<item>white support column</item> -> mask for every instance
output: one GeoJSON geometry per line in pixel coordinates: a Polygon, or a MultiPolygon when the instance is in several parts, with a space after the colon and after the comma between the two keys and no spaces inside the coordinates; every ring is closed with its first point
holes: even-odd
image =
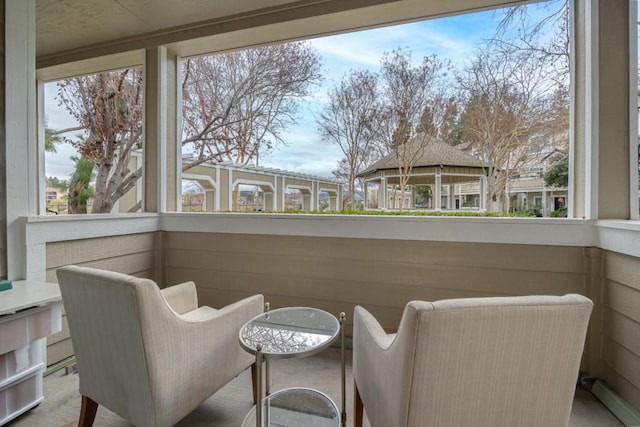
{"type": "Polygon", "coordinates": [[[415,200],[414,187],[412,184],[410,187],[410,196],[408,209],[414,209],[415,207],[415,200]]]}
{"type": "Polygon", "coordinates": [[[145,210],[159,212],[176,211],[181,209],[181,172],[182,168],[181,149],[181,121],[179,117],[181,110],[181,101],[177,81],[180,73],[178,57],[169,55],[165,47],[148,48],[145,53],[145,128],[143,157],[144,167],[143,183],[144,187],[144,202],[145,210]]]}
{"type": "Polygon", "coordinates": [[[448,194],[447,205],[447,209],[452,210],[455,208],[455,184],[448,184],[448,194]]]}
{"type": "Polygon", "coordinates": [[[281,180],[281,211],[285,212],[285,199],[286,187],[285,180],[286,182],[286,177],[282,177],[281,180]]]}
{"type": "Polygon", "coordinates": [[[22,217],[37,213],[39,181],[37,160],[38,156],[37,135],[35,59],[35,0],[7,0],[3,3],[5,8],[5,113],[5,155],[4,159],[6,194],[2,195],[6,214],[6,248],[7,276],[8,280],[31,279],[27,274],[27,259],[25,239],[25,225],[22,217]]]}
{"type": "Polygon", "coordinates": [[[45,166],[45,99],[44,82],[38,80],[36,92],[37,100],[37,121],[38,125],[37,130],[37,142],[36,146],[38,158],[37,163],[37,176],[43,178],[38,180],[38,204],[37,211],[39,215],[46,215],[47,204],[46,195],[46,186],[45,177],[46,175],[45,166]]]}
{"type": "Polygon", "coordinates": [[[368,210],[368,183],[365,181],[364,180],[363,187],[363,196],[364,210],[368,210]]]}
{"type": "Polygon", "coordinates": [[[273,212],[279,211],[278,210],[278,199],[279,199],[281,184],[279,187],[278,183],[280,179],[280,182],[282,178],[277,176],[274,176],[274,186],[273,203],[272,208],[273,212]]]}
{"type": "Polygon", "coordinates": [[[380,207],[383,211],[384,210],[388,209],[388,202],[389,204],[388,195],[388,187],[386,177],[382,176],[380,186],[379,192],[382,203],[381,202],[380,207]]]}
{"type": "Polygon", "coordinates": [[[636,16],[635,3],[627,1],[605,2],[594,0],[575,0],[571,11],[576,24],[571,35],[573,49],[571,56],[575,66],[571,67],[572,73],[571,113],[570,154],[569,216],[590,219],[627,219],[632,209],[630,185],[637,192],[637,181],[633,181],[626,166],[633,164],[638,152],[629,149],[629,144],[637,144],[637,135],[629,131],[635,127],[631,116],[638,113],[632,109],[636,102],[628,99],[636,93],[635,54],[631,54],[636,42],[635,35],[636,16]]]}
{"type": "Polygon", "coordinates": [[[487,177],[483,175],[480,179],[479,185],[480,197],[480,210],[485,211],[487,210],[487,177]]]}
{"type": "Polygon", "coordinates": [[[437,212],[441,210],[441,190],[442,186],[441,179],[441,175],[440,171],[437,171],[435,177],[434,192],[433,190],[434,198],[434,208],[437,212]]]}
{"type": "Polygon", "coordinates": [[[166,48],[160,47],[147,49],[145,53],[144,82],[145,86],[144,99],[145,103],[144,124],[143,171],[144,198],[143,203],[144,211],[157,212],[166,212],[166,173],[167,169],[166,156],[167,137],[165,124],[167,119],[166,90],[166,48]]]}
{"type": "Polygon", "coordinates": [[[233,185],[233,171],[232,169],[228,169],[228,209],[229,211],[233,211],[234,207],[233,198],[234,195],[233,190],[234,190],[233,185]]]}
{"type": "Polygon", "coordinates": [[[221,183],[221,175],[219,166],[215,166],[215,180],[216,184],[215,199],[214,211],[220,211],[221,209],[220,205],[221,201],[220,193],[221,183]]]}
{"type": "Polygon", "coordinates": [[[212,189],[210,190],[204,190],[204,194],[205,196],[204,201],[204,205],[205,205],[203,210],[206,212],[212,212],[216,211],[215,200],[216,196],[218,192],[216,190],[212,189]]]}

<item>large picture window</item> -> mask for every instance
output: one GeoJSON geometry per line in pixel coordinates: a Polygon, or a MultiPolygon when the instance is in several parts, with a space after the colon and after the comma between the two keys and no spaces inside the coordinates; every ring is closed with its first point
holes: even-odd
{"type": "Polygon", "coordinates": [[[182,171],[206,175],[215,182],[220,204],[209,211],[246,211],[243,184],[256,182],[266,201],[264,211],[289,211],[290,188],[303,188],[301,198],[309,195],[310,203],[299,203],[302,211],[320,211],[320,187],[330,187],[339,195],[336,207],[344,212],[393,211],[412,213],[469,213],[470,200],[478,200],[476,215],[566,216],[568,195],[569,85],[569,3],[558,0],[462,15],[296,42],[183,59],[180,86],[183,90],[182,171]]]}

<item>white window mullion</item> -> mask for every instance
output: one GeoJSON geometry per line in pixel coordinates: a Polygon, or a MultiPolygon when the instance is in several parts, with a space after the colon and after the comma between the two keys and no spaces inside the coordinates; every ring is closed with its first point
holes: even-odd
{"type": "Polygon", "coordinates": [[[37,85],[37,121],[38,125],[37,130],[37,140],[36,144],[37,156],[37,170],[39,179],[37,180],[38,190],[37,195],[38,199],[37,208],[37,213],[40,215],[46,215],[47,202],[46,193],[45,147],[46,143],[45,138],[45,129],[46,125],[45,118],[45,95],[44,82],[38,80],[37,85]]]}
{"type": "Polygon", "coordinates": [[[586,84],[585,103],[586,117],[585,136],[585,219],[598,219],[599,165],[599,21],[599,2],[595,0],[586,1],[585,20],[586,31],[585,74],[586,84]]]}
{"type": "Polygon", "coordinates": [[[25,234],[23,218],[37,212],[39,180],[37,161],[37,134],[35,60],[35,0],[8,0],[4,3],[5,11],[5,103],[6,137],[5,165],[6,171],[6,234],[7,278],[11,280],[27,279],[25,234]]]}

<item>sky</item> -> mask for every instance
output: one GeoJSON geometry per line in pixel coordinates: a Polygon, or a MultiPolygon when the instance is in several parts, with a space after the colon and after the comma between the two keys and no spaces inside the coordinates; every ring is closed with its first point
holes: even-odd
{"type": "MultiPolygon", "coordinates": [[[[493,36],[502,13],[498,10],[480,12],[370,30],[313,39],[307,41],[322,57],[324,79],[321,84],[313,88],[312,94],[299,103],[298,122],[283,133],[284,144],[277,144],[271,153],[261,154],[258,160],[260,166],[269,167],[326,177],[330,177],[342,155],[338,146],[322,141],[318,135],[315,119],[327,99],[327,91],[336,84],[345,73],[351,69],[378,70],[383,53],[399,48],[410,50],[415,61],[426,55],[436,54],[440,59],[449,59],[456,68],[462,68],[470,61],[479,42],[493,36]]],[[[49,129],[60,129],[73,126],[75,122],[58,103],[55,98],[57,90],[56,83],[46,83],[45,88],[45,115],[49,129]]],[[[69,145],[61,144],[55,154],[45,153],[45,175],[67,180],[72,171],[71,157],[76,153],[69,145]]]]}

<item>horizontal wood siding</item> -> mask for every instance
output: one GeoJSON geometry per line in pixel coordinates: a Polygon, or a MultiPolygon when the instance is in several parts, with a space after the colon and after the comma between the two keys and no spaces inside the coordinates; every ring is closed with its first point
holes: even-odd
{"type": "Polygon", "coordinates": [[[622,397],[640,411],[640,258],[606,251],[605,258],[604,303],[603,346],[602,357],[603,377],[622,397]]]}
{"type": "MultiPolygon", "coordinates": [[[[47,281],[57,283],[56,270],[63,266],[72,264],[105,269],[147,278],[156,279],[156,250],[158,233],[144,233],[140,234],[115,236],[103,238],[47,243],[46,247],[47,281]]],[[[52,365],[72,355],[73,351],[66,316],[63,316],[63,330],[47,339],[47,364],[52,365]]]]}
{"type": "Polygon", "coordinates": [[[197,284],[201,303],[218,307],[256,293],[262,293],[273,306],[308,305],[325,309],[335,314],[344,311],[347,315],[347,330],[350,335],[352,310],[356,304],[363,305],[373,313],[387,330],[396,330],[405,304],[411,300],[435,300],[447,298],[537,294],[587,293],[586,265],[584,248],[549,246],[429,242],[414,241],[205,233],[168,232],[165,237],[165,275],[169,284],[193,279],[197,284]]]}

